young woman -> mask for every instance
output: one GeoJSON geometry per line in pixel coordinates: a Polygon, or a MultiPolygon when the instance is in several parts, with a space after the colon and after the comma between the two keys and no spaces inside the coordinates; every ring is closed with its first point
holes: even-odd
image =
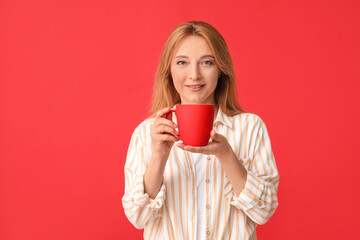
{"type": "Polygon", "coordinates": [[[165,45],[158,68],[155,81],[152,108],[153,116],[141,123],[135,130],[132,136],[125,165],[125,193],[122,200],[126,216],[137,229],[144,229],[144,239],[256,239],[256,225],[266,223],[278,207],[277,192],[279,177],[266,126],[259,116],[242,111],[237,102],[234,72],[231,58],[226,43],[218,31],[208,23],[192,21],[178,25],[170,35],[165,45]],[[186,146],[179,142],[175,115],[172,120],[162,117],[178,104],[215,104],[215,118],[209,144],[203,147],[186,146]]]}

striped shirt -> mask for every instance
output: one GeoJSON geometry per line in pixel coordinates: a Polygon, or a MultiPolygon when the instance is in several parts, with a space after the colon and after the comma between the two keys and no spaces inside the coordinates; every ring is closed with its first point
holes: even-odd
{"type": "MultiPolygon", "coordinates": [[[[256,239],[256,224],[263,224],[268,221],[278,207],[277,192],[279,181],[279,176],[274,158],[268,133],[265,124],[259,116],[249,113],[238,114],[232,117],[228,116],[219,109],[218,113],[213,126],[216,132],[226,137],[238,159],[242,161],[248,173],[245,187],[237,197],[230,181],[221,167],[220,163],[214,155],[197,154],[196,160],[202,159],[206,164],[202,174],[198,174],[195,169],[194,154],[174,146],[171,151],[165,167],[162,184],[159,192],[153,200],[144,192],[143,177],[151,155],[151,144],[150,127],[155,119],[148,119],[142,122],[135,130],[131,138],[124,170],[125,174],[125,193],[122,199],[124,210],[127,217],[134,226],[139,229],[144,229],[144,239],[199,239],[198,232],[202,225],[205,229],[202,239],[256,239]],[[199,205],[197,181],[200,175],[204,176],[205,188],[203,199],[203,204],[199,205]],[[200,207],[205,207],[205,215],[201,217],[205,223],[198,220],[198,215],[200,207]]],[[[172,119],[176,123],[175,114],[172,119]]]]}

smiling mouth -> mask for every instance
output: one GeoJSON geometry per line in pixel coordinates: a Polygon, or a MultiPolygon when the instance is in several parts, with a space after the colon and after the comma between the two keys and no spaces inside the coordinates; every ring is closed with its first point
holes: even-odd
{"type": "Polygon", "coordinates": [[[196,85],[185,85],[189,88],[195,90],[199,89],[204,86],[206,85],[204,84],[200,84],[196,85]]]}

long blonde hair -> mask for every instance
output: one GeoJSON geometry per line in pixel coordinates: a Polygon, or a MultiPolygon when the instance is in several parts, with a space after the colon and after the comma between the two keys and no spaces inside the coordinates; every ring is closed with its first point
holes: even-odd
{"type": "Polygon", "coordinates": [[[238,103],[236,95],[236,83],[232,60],[228,48],[224,39],[218,31],[214,27],[207,23],[199,21],[189,21],[179,25],[172,31],[165,44],[156,73],[152,101],[151,114],[154,114],[161,109],[167,107],[171,107],[180,102],[180,97],[174,86],[170,71],[171,63],[175,51],[181,40],[190,35],[203,37],[209,45],[214,55],[216,63],[221,72],[215,92],[215,102],[224,113],[231,116],[244,112],[238,103]]]}

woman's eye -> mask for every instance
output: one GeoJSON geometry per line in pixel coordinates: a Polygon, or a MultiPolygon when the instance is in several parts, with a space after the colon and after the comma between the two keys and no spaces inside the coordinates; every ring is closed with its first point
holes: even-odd
{"type": "Polygon", "coordinates": [[[212,65],[213,63],[214,62],[208,60],[203,62],[205,65],[212,65]]]}
{"type": "Polygon", "coordinates": [[[185,64],[185,61],[177,61],[176,63],[177,65],[181,65],[181,66],[185,64]]]}

